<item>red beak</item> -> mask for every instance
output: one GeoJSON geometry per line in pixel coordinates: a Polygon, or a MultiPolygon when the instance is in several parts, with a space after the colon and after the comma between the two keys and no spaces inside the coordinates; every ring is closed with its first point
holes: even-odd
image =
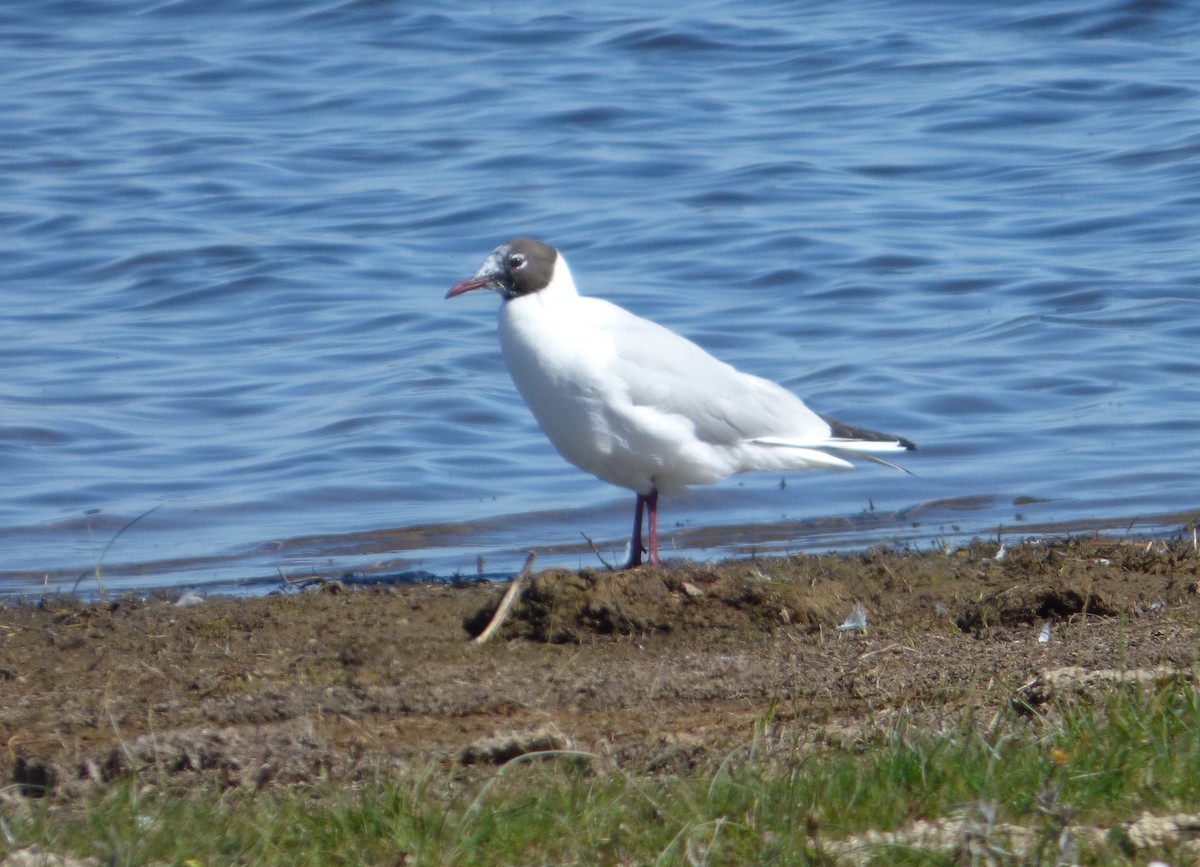
{"type": "Polygon", "coordinates": [[[448,299],[478,289],[485,288],[491,285],[495,280],[491,277],[479,277],[477,276],[459,283],[452,287],[444,298],[448,299]]]}

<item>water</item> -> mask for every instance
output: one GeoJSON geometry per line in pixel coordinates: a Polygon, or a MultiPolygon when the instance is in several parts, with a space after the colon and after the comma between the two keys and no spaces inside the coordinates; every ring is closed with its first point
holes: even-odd
{"type": "Polygon", "coordinates": [[[0,324],[0,594],[191,587],[259,593],[309,575],[473,574],[514,572],[532,547],[543,565],[596,565],[583,533],[615,561],[630,526],[633,497],[564,464],[542,437],[508,381],[495,344],[493,295],[442,299],[499,241],[529,233],[563,248],[581,285],[687,334],[729,362],[792,387],[822,413],[914,438],[913,477],[869,466],[851,474],[747,475],[663,503],[665,528],[679,554],[699,558],[901,542],[925,547],[979,535],[1101,530],[1176,533],[1200,514],[1200,125],[1199,19],[1188,4],[1051,2],[700,3],[680,12],[633,3],[498,3],[474,8],[390,3],[8,2],[0,13],[0,324]]]}

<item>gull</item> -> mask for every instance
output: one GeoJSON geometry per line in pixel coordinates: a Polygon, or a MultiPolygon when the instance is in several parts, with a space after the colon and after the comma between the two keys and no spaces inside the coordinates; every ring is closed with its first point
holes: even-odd
{"type": "Polygon", "coordinates": [[[659,493],[674,495],[690,485],[707,484],[747,471],[852,470],[851,456],[902,469],[877,455],[916,449],[910,440],[844,423],[814,412],[796,395],[774,382],[742,372],[716,358],[685,337],[603,299],[579,295],[565,258],[556,248],[524,236],[497,247],[474,276],[451,287],[446,298],[485,288],[501,295],[497,329],[503,357],[514,384],[549,440],[567,461],[609,483],[635,491],[636,503],[628,569],[642,564],[644,515],[649,564],[660,563],[657,523],[659,493]]]}

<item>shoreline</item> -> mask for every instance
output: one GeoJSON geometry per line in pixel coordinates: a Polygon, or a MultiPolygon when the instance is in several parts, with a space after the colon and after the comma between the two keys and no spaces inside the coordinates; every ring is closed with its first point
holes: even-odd
{"type": "MultiPolygon", "coordinates": [[[[1027,679],[1071,644],[1122,619],[1134,625],[1200,615],[1200,554],[1188,543],[1068,539],[1003,548],[983,542],[950,554],[872,551],[608,572],[548,570],[534,574],[496,638],[483,647],[472,647],[465,621],[480,631],[508,584],[473,582],[350,587],[334,580],[297,594],[242,598],[200,597],[196,604],[178,605],[175,597],[115,598],[88,603],[64,597],[0,608],[0,673],[8,699],[0,724],[0,737],[14,757],[29,749],[47,761],[79,761],[84,753],[50,745],[111,743],[113,726],[134,737],[146,732],[145,714],[155,708],[159,731],[195,724],[234,725],[319,716],[322,690],[379,692],[377,711],[365,704],[353,713],[386,721],[391,715],[439,718],[438,703],[453,703],[457,728],[474,732],[500,723],[477,674],[481,669],[515,677],[509,657],[552,667],[567,651],[598,656],[597,708],[618,703],[616,681],[629,673],[615,659],[632,654],[672,668],[676,651],[708,659],[707,645],[817,653],[824,648],[883,642],[985,648],[1017,642],[1042,655],[1022,661],[1015,679],[1027,679]],[[467,697],[434,685],[462,678],[479,687],[467,697]],[[1039,630],[1048,622],[1054,635],[1070,627],[1079,634],[1038,645],[1039,630]],[[867,612],[867,628],[839,630],[858,605],[867,612]]],[[[772,694],[785,686],[768,672],[756,673],[757,694],[772,694]]],[[[825,698],[827,713],[844,713],[843,705],[825,698]]],[[[428,747],[432,742],[398,740],[396,746],[428,747]]]]}
{"type": "Polygon", "coordinates": [[[549,570],[533,574],[495,638],[483,646],[471,643],[507,589],[504,584],[414,585],[352,589],[334,583],[300,594],[205,601],[181,607],[172,600],[121,598],[88,605],[69,598],[0,608],[0,766],[9,799],[74,804],[131,779],[195,791],[213,785],[251,792],[319,781],[345,782],[437,764],[490,770],[530,750],[583,750],[630,774],[686,774],[717,762],[753,738],[764,719],[847,743],[900,714],[937,730],[967,713],[1000,712],[1050,672],[1171,671],[1190,678],[1200,659],[1200,553],[1188,543],[1072,539],[1004,548],[982,542],[949,554],[884,551],[701,565],[679,564],[614,573],[549,570]],[[866,626],[850,618],[857,607],[866,611],[866,626]]]}

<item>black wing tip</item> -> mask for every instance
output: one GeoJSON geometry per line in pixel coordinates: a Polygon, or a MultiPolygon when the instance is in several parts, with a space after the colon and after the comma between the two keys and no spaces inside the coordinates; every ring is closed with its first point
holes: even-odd
{"type": "Polygon", "coordinates": [[[891,434],[883,433],[850,424],[822,415],[821,417],[830,427],[832,433],[835,437],[873,442],[897,442],[904,450],[917,451],[917,445],[907,438],[891,434]]]}

